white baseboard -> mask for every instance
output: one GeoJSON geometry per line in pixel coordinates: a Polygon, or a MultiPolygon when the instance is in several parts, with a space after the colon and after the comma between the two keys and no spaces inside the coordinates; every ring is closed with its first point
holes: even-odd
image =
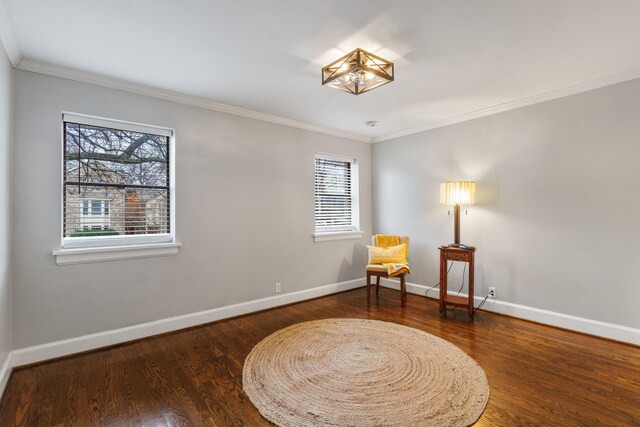
{"type": "Polygon", "coordinates": [[[4,362],[0,368],[0,398],[2,398],[3,392],[7,384],[11,373],[12,367],[12,355],[9,351],[4,362]]]}
{"type": "Polygon", "coordinates": [[[331,284],[310,289],[278,295],[188,314],[135,325],[123,328],[67,339],[15,350],[10,353],[10,368],[30,364],[122,343],[134,340],[174,331],[275,307],[323,296],[364,286],[365,282],[364,278],[331,284]]]}
{"type": "MultiPolygon", "coordinates": [[[[493,312],[540,323],[570,330],[636,345],[640,345],[640,329],[588,319],[580,317],[502,301],[495,299],[488,299],[481,309],[493,312]]],[[[423,296],[430,287],[412,283],[406,283],[407,292],[423,296]]],[[[382,279],[381,286],[399,290],[399,282],[391,279],[382,279]]],[[[439,289],[435,288],[429,292],[429,296],[439,300],[439,289]]],[[[475,296],[476,307],[485,297],[475,296]]],[[[448,295],[457,293],[449,291],[448,295]]],[[[460,292],[460,296],[468,296],[460,292]]]]}
{"type": "MultiPolygon", "coordinates": [[[[366,278],[352,280],[255,300],[140,324],[122,328],[29,347],[11,351],[0,369],[0,397],[6,387],[12,368],[109,346],[220,320],[353,289],[364,286],[366,278]]],[[[602,322],[496,300],[488,300],[482,308],[489,311],[616,340],[633,344],[640,345],[640,329],[602,322]]],[[[423,296],[429,287],[407,282],[407,292],[423,296]]],[[[400,285],[394,280],[383,279],[381,285],[398,290],[400,285]]],[[[438,298],[438,292],[435,288],[429,295],[438,298]]],[[[482,301],[481,297],[475,297],[477,302],[482,301]]]]}

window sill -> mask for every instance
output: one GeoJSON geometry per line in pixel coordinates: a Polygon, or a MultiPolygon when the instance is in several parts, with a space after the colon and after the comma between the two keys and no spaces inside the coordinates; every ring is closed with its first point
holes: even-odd
{"type": "Polygon", "coordinates": [[[335,232],[317,233],[313,235],[315,242],[330,241],[338,240],[357,239],[361,238],[364,234],[363,231],[344,231],[342,232],[335,232]]]}
{"type": "Polygon", "coordinates": [[[182,243],[157,243],[155,244],[147,244],[120,246],[68,249],[63,249],[53,252],[57,265],[66,265],[120,260],[173,255],[177,255],[182,243]]]}

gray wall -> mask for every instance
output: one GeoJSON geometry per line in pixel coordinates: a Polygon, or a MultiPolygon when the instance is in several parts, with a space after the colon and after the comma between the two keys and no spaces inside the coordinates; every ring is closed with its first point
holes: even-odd
{"type": "Polygon", "coordinates": [[[18,348],[112,329],[274,295],[274,282],[281,282],[284,293],[362,277],[366,258],[365,244],[370,241],[371,211],[370,145],[119,91],[23,71],[15,71],[14,166],[14,204],[13,317],[14,348],[18,348]],[[177,239],[183,246],[179,256],[108,262],[58,267],[51,252],[59,248],[61,188],[61,111],[68,111],[176,128],[177,239]],[[361,225],[365,233],[363,239],[313,243],[314,156],[316,152],[355,156],[360,162],[361,225]]]}
{"type": "MultiPolygon", "coordinates": [[[[640,79],[483,118],[375,144],[372,150],[374,231],[406,233],[412,237],[412,282],[427,285],[438,283],[438,246],[453,242],[453,218],[446,215],[449,208],[439,204],[439,183],[448,180],[475,180],[477,184],[476,203],[461,219],[461,241],[477,246],[476,295],[486,295],[489,286],[495,286],[500,300],[632,327],[640,327],[640,220],[640,79]]],[[[461,272],[457,266],[449,289],[457,290],[461,272]]]]}
{"type": "Polygon", "coordinates": [[[11,136],[12,88],[13,70],[3,47],[0,42],[0,367],[5,362],[7,354],[11,349],[11,229],[10,225],[11,215],[11,175],[11,136]]]}

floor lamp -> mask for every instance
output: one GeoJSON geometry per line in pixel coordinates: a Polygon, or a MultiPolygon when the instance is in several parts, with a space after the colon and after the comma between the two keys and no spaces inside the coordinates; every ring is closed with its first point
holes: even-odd
{"type": "Polygon", "coordinates": [[[475,182],[471,181],[448,181],[440,184],[440,203],[442,204],[454,206],[454,243],[450,244],[451,247],[456,247],[465,246],[460,244],[460,205],[474,205],[475,186],[475,182]]]}

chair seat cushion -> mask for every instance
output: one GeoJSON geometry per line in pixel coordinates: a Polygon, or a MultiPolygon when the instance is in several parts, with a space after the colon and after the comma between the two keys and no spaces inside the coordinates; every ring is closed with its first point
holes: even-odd
{"type": "Polygon", "coordinates": [[[388,268],[381,264],[368,264],[366,268],[366,271],[385,272],[387,272],[388,268]]]}

